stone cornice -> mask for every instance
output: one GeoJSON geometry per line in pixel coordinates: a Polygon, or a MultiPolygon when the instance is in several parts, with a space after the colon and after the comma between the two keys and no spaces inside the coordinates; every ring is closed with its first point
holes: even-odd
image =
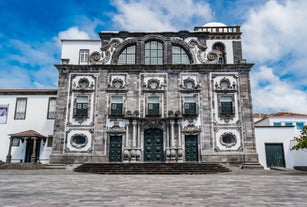
{"type": "Polygon", "coordinates": [[[173,64],[167,65],[72,65],[68,64],[64,65],[58,64],[54,66],[60,71],[64,72],[87,73],[93,73],[105,71],[112,72],[138,73],[143,72],[153,73],[160,72],[170,73],[193,72],[203,73],[216,72],[233,72],[242,71],[249,72],[251,68],[254,64],[206,64],[184,65],[171,65],[173,64]]]}

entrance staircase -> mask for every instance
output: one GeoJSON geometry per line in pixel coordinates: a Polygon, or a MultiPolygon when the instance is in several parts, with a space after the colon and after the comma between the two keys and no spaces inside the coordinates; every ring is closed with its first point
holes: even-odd
{"type": "Polygon", "coordinates": [[[230,172],[230,169],[220,164],[216,163],[86,163],[81,165],[74,169],[75,172],[91,173],[104,174],[204,174],[226,172],[230,172]]]}

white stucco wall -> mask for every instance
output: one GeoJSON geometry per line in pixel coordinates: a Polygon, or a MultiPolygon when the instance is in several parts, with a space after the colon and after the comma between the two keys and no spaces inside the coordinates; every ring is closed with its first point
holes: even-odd
{"type": "MultiPolygon", "coordinates": [[[[4,105],[8,104],[9,106],[7,120],[6,124],[0,124],[0,160],[5,161],[9,148],[9,144],[10,142],[8,134],[16,133],[28,130],[34,130],[40,133],[45,136],[53,135],[54,119],[47,119],[49,97],[57,97],[52,95],[0,95],[0,105],[4,105]],[[14,117],[16,101],[17,97],[23,98],[27,98],[26,116],[25,120],[15,120],[14,117]]],[[[12,147],[12,162],[16,162],[18,158],[24,160],[25,147],[25,143],[20,142],[20,147],[12,147]]],[[[51,147],[47,147],[47,141],[45,144],[41,143],[41,149],[40,158],[46,162],[49,158],[51,151],[51,147]]]]}
{"type": "Polygon", "coordinates": [[[257,152],[259,157],[259,161],[262,166],[266,169],[268,169],[266,161],[265,144],[268,143],[279,143],[283,144],[285,162],[286,168],[293,169],[294,166],[307,166],[307,150],[290,151],[291,147],[295,144],[293,138],[299,134],[299,130],[297,130],[295,126],[293,127],[278,127],[270,126],[272,127],[264,126],[255,127],[256,147],[257,152]]]}
{"type": "Polygon", "coordinates": [[[62,40],[62,50],[61,59],[69,59],[69,64],[79,64],[79,53],[80,49],[89,49],[89,56],[92,52],[99,51],[100,51],[101,43],[101,41],[99,40],[62,40]]]}
{"type": "MultiPolygon", "coordinates": [[[[212,49],[213,44],[219,42],[223,43],[225,45],[226,53],[226,64],[234,64],[233,51],[233,43],[231,43],[235,40],[228,40],[220,39],[216,40],[216,39],[214,40],[208,40],[206,41],[207,47],[207,52],[210,52],[212,49]]],[[[238,41],[237,39],[236,41],[238,41]]]]}

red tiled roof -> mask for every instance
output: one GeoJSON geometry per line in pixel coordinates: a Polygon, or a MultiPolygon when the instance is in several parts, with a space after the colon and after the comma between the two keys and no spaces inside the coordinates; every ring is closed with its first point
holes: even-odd
{"type": "Polygon", "coordinates": [[[14,137],[36,137],[41,138],[45,138],[47,137],[34,130],[26,130],[28,131],[24,131],[12,134],[9,134],[9,136],[14,137]]]}
{"type": "Polygon", "coordinates": [[[290,112],[279,112],[275,113],[269,114],[269,116],[274,116],[272,117],[279,116],[286,116],[286,117],[290,116],[294,116],[299,117],[297,116],[302,117],[307,116],[307,114],[292,113],[290,112]]]}
{"type": "Polygon", "coordinates": [[[303,114],[288,112],[279,112],[275,113],[268,114],[260,113],[255,113],[253,114],[253,118],[258,118],[273,117],[288,117],[292,116],[299,117],[306,117],[307,115],[307,114],[303,114]]]}

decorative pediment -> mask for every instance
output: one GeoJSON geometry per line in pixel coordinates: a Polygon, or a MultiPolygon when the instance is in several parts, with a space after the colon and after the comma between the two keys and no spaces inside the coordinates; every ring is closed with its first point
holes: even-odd
{"type": "Polygon", "coordinates": [[[199,80],[199,74],[197,73],[182,73],[180,74],[180,78],[179,82],[180,80],[179,86],[183,89],[190,89],[188,90],[194,89],[198,89],[200,87],[199,80]]]}
{"type": "Polygon", "coordinates": [[[73,75],[72,78],[72,90],[94,90],[95,88],[95,84],[96,78],[92,75],[73,75]]]}
{"type": "Polygon", "coordinates": [[[165,127],[163,122],[157,119],[150,119],[146,120],[142,123],[143,129],[156,128],[163,130],[164,130],[165,127]]]}
{"type": "Polygon", "coordinates": [[[162,73],[157,74],[147,73],[143,73],[145,74],[141,74],[142,88],[146,90],[164,90],[165,86],[166,88],[166,83],[167,79],[166,78],[166,74],[162,73]]]}
{"type": "Polygon", "coordinates": [[[235,81],[234,81],[231,83],[229,78],[223,77],[219,82],[215,82],[215,89],[218,90],[235,90],[237,89],[237,85],[235,81]]]}
{"type": "Polygon", "coordinates": [[[183,81],[183,87],[187,89],[195,89],[196,87],[196,85],[195,80],[189,77],[190,78],[188,78],[184,80],[183,81]]]}
{"type": "Polygon", "coordinates": [[[109,74],[108,83],[108,87],[112,89],[125,89],[127,86],[127,74],[109,74]]]}
{"type": "Polygon", "coordinates": [[[155,79],[154,78],[149,80],[148,80],[147,84],[147,88],[155,90],[153,89],[160,89],[161,88],[160,81],[161,80],[155,79]]]}

